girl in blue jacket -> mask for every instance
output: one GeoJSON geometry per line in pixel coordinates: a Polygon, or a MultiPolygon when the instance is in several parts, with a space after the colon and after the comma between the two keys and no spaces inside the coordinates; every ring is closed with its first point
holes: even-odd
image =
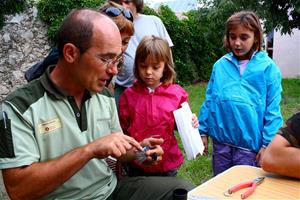
{"type": "Polygon", "coordinates": [[[261,51],[261,47],[263,39],[262,30],[259,19],[255,13],[248,11],[242,11],[232,15],[227,21],[225,30],[224,45],[229,52],[221,58],[214,64],[212,73],[206,91],[206,98],[200,110],[199,117],[199,128],[205,148],[207,154],[208,140],[208,136],[212,137],[213,145],[213,168],[214,176],[235,165],[243,165],[260,166],[260,161],[267,146],[283,123],[280,111],[281,91],[281,74],[279,69],[273,61],[266,53],[261,51]]]}

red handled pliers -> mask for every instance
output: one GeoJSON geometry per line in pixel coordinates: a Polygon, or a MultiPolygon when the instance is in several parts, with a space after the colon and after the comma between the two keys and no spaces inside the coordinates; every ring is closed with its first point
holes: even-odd
{"type": "Polygon", "coordinates": [[[251,188],[247,190],[247,191],[242,194],[241,195],[241,199],[245,199],[251,195],[254,192],[257,185],[261,184],[265,178],[266,177],[260,177],[256,178],[252,181],[241,183],[236,185],[232,187],[226,191],[224,193],[225,196],[231,196],[232,194],[233,193],[241,189],[249,187],[251,188]]]}

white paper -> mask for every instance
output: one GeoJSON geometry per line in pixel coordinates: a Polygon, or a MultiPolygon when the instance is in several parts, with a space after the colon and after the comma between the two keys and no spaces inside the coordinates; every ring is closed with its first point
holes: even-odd
{"type": "Polygon", "coordinates": [[[195,159],[198,154],[202,155],[204,150],[204,146],[200,135],[198,129],[193,127],[192,124],[192,113],[190,108],[187,102],[185,102],[181,104],[181,108],[174,111],[173,112],[175,120],[181,140],[183,144],[184,149],[187,156],[187,159],[190,160],[195,159]]]}

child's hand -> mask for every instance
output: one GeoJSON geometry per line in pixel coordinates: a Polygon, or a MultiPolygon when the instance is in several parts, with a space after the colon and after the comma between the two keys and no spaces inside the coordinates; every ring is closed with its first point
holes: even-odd
{"type": "Polygon", "coordinates": [[[256,160],[258,164],[259,168],[261,166],[263,155],[266,149],[263,147],[261,147],[257,155],[256,156],[256,160]]]}
{"type": "Polygon", "coordinates": [[[201,136],[201,137],[204,147],[203,155],[207,156],[208,154],[208,142],[209,144],[208,136],[201,136]]]}
{"type": "Polygon", "coordinates": [[[155,165],[160,161],[162,160],[162,155],[165,153],[160,145],[165,141],[161,138],[156,138],[150,137],[152,138],[148,138],[144,139],[141,143],[141,146],[147,146],[150,148],[149,150],[145,152],[146,157],[147,156],[145,161],[142,163],[145,165],[155,165]]]}
{"type": "Polygon", "coordinates": [[[198,128],[199,124],[197,116],[193,113],[192,116],[192,125],[194,128],[198,128]]]}

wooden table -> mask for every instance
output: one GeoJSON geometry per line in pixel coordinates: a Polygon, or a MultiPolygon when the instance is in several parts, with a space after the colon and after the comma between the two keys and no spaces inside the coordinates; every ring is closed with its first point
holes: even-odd
{"type": "Polygon", "coordinates": [[[256,178],[261,176],[265,176],[264,181],[259,185],[257,187],[254,193],[246,199],[279,199],[283,200],[288,199],[300,199],[300,180],[281,176],[263,171],[261,168],[253,167],[251,166],[239,165],[231,168],[213,178],[199,186],[194,189],[188,193],[188,200],[197,200],[204,199],[208,200],[217,199],[227,199],[225,200],[241,199],[240,195],[248,189],[242,189],[234,193],[231,197],[227,197],[222,194],[226,191],[231,187],[237,184],[244,182],[250,181],[256,178]]]}

